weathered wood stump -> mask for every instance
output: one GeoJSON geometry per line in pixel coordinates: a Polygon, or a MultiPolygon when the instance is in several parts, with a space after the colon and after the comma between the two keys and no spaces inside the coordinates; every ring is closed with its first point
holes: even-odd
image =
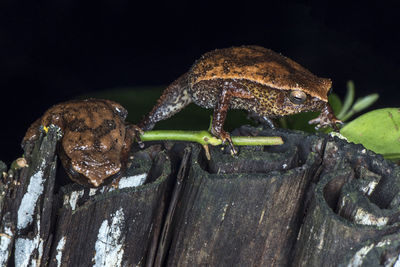
{"type": "Polygon", "coordinates": [[[9,170],[9,176],[2,180],[0,202],[1,212],[0,259],[2,266],[196,266],[200,265],[215,266],[368,266],[400,264],[400,167],[361,147],[326,135],[309,135],[299,132],[279,130],[259,130],[249,127],[242,127],[235,133],[241,135],[278,135],[283,137],[285,144],[277,147],[241,147],[237,158],[218,147],[210,147],[211,161],[207,160],[201,147],[195,144],[179,143],[154,144],[143,150],[133,149],[128,170],[117,186],[107,185],[97,188],[87,188],[61,179],[61,170],[57,169],[56,144],[60,136],[54,127],[32,147],[25,147],[29,167],[9,170]]]}

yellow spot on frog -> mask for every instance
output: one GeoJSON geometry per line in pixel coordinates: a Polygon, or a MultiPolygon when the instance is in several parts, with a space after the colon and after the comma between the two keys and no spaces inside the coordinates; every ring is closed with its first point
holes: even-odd
{"type": "Polygon", "coordinates": [[[43,126],[43,129],[45,132],[47,134],[49,130],[49,127],[45,126],[43,126]]]}

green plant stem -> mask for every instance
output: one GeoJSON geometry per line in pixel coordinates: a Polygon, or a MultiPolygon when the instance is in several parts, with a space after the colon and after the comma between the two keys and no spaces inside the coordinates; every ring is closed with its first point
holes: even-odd
{"type": "MultiPolygon", "coordinates": [[[[143,134],[140,137],[142,141],[170,140],[181,141],[186,141],[195,142],[199,143],[203,145],[214,145],[214,146],[222,144],[221,140],[213,136],[207,131],[193,131],[171,130],[158,130],[156,131],[148,131],[143,134]]],[[[266,137],[260,136],[256,137],[244,136],[231,136],[233,144],[238,146],[245,145],[280,145],[284,143],[281,137],[266,137]]]]}

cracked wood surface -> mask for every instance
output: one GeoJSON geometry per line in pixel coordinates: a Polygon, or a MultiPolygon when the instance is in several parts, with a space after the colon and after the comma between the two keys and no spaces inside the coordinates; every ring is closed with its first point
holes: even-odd
{"type": "Polygon", "coordinates": [[[1,193],[0,259],[3,266],[39,266],[199,266],[338,266],[373,266],[377,263],[390,266],[400,262],[398,240],[400,232],[400,168],[360,146],[323,135],[308,135],[300,132],[280,130],[260,130],[244,126],[232,133],[240,135],[278,135],[283,137],[285,145],[275,147],[241,147],[238,156],[234,157],[219,147],[210,147],[211,161],[207,160],[201,146],[184,143],[156,143],[144,150],[133,149],[130,167],[116,188],[110,184],[95,188],[84,187],[62,178],[62,168],[57,168],[56,143],[59,137],[57,129],[52,129],[33,146],[24,148],[28,166],[19,170],[11,169],[0,185],[1,193]]]}

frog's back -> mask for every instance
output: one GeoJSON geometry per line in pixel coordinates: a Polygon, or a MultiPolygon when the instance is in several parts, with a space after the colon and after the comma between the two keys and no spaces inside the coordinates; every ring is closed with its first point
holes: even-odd
{"type": "Polygon", "coordinates": [[[241,46],[214,50],[203,55],[192,67],[189,78],[189,83],[193,85],[204,81],[232,79],[242,79],[246,80],[277,89],[288,90],[293,90],[300,89],[314,97],[317,97],[323,100],[327,100],[327,94],[331,86],[331,82],[329,79],[319,78],[297,63],[271,50],[257,46],[241,46]]]}

